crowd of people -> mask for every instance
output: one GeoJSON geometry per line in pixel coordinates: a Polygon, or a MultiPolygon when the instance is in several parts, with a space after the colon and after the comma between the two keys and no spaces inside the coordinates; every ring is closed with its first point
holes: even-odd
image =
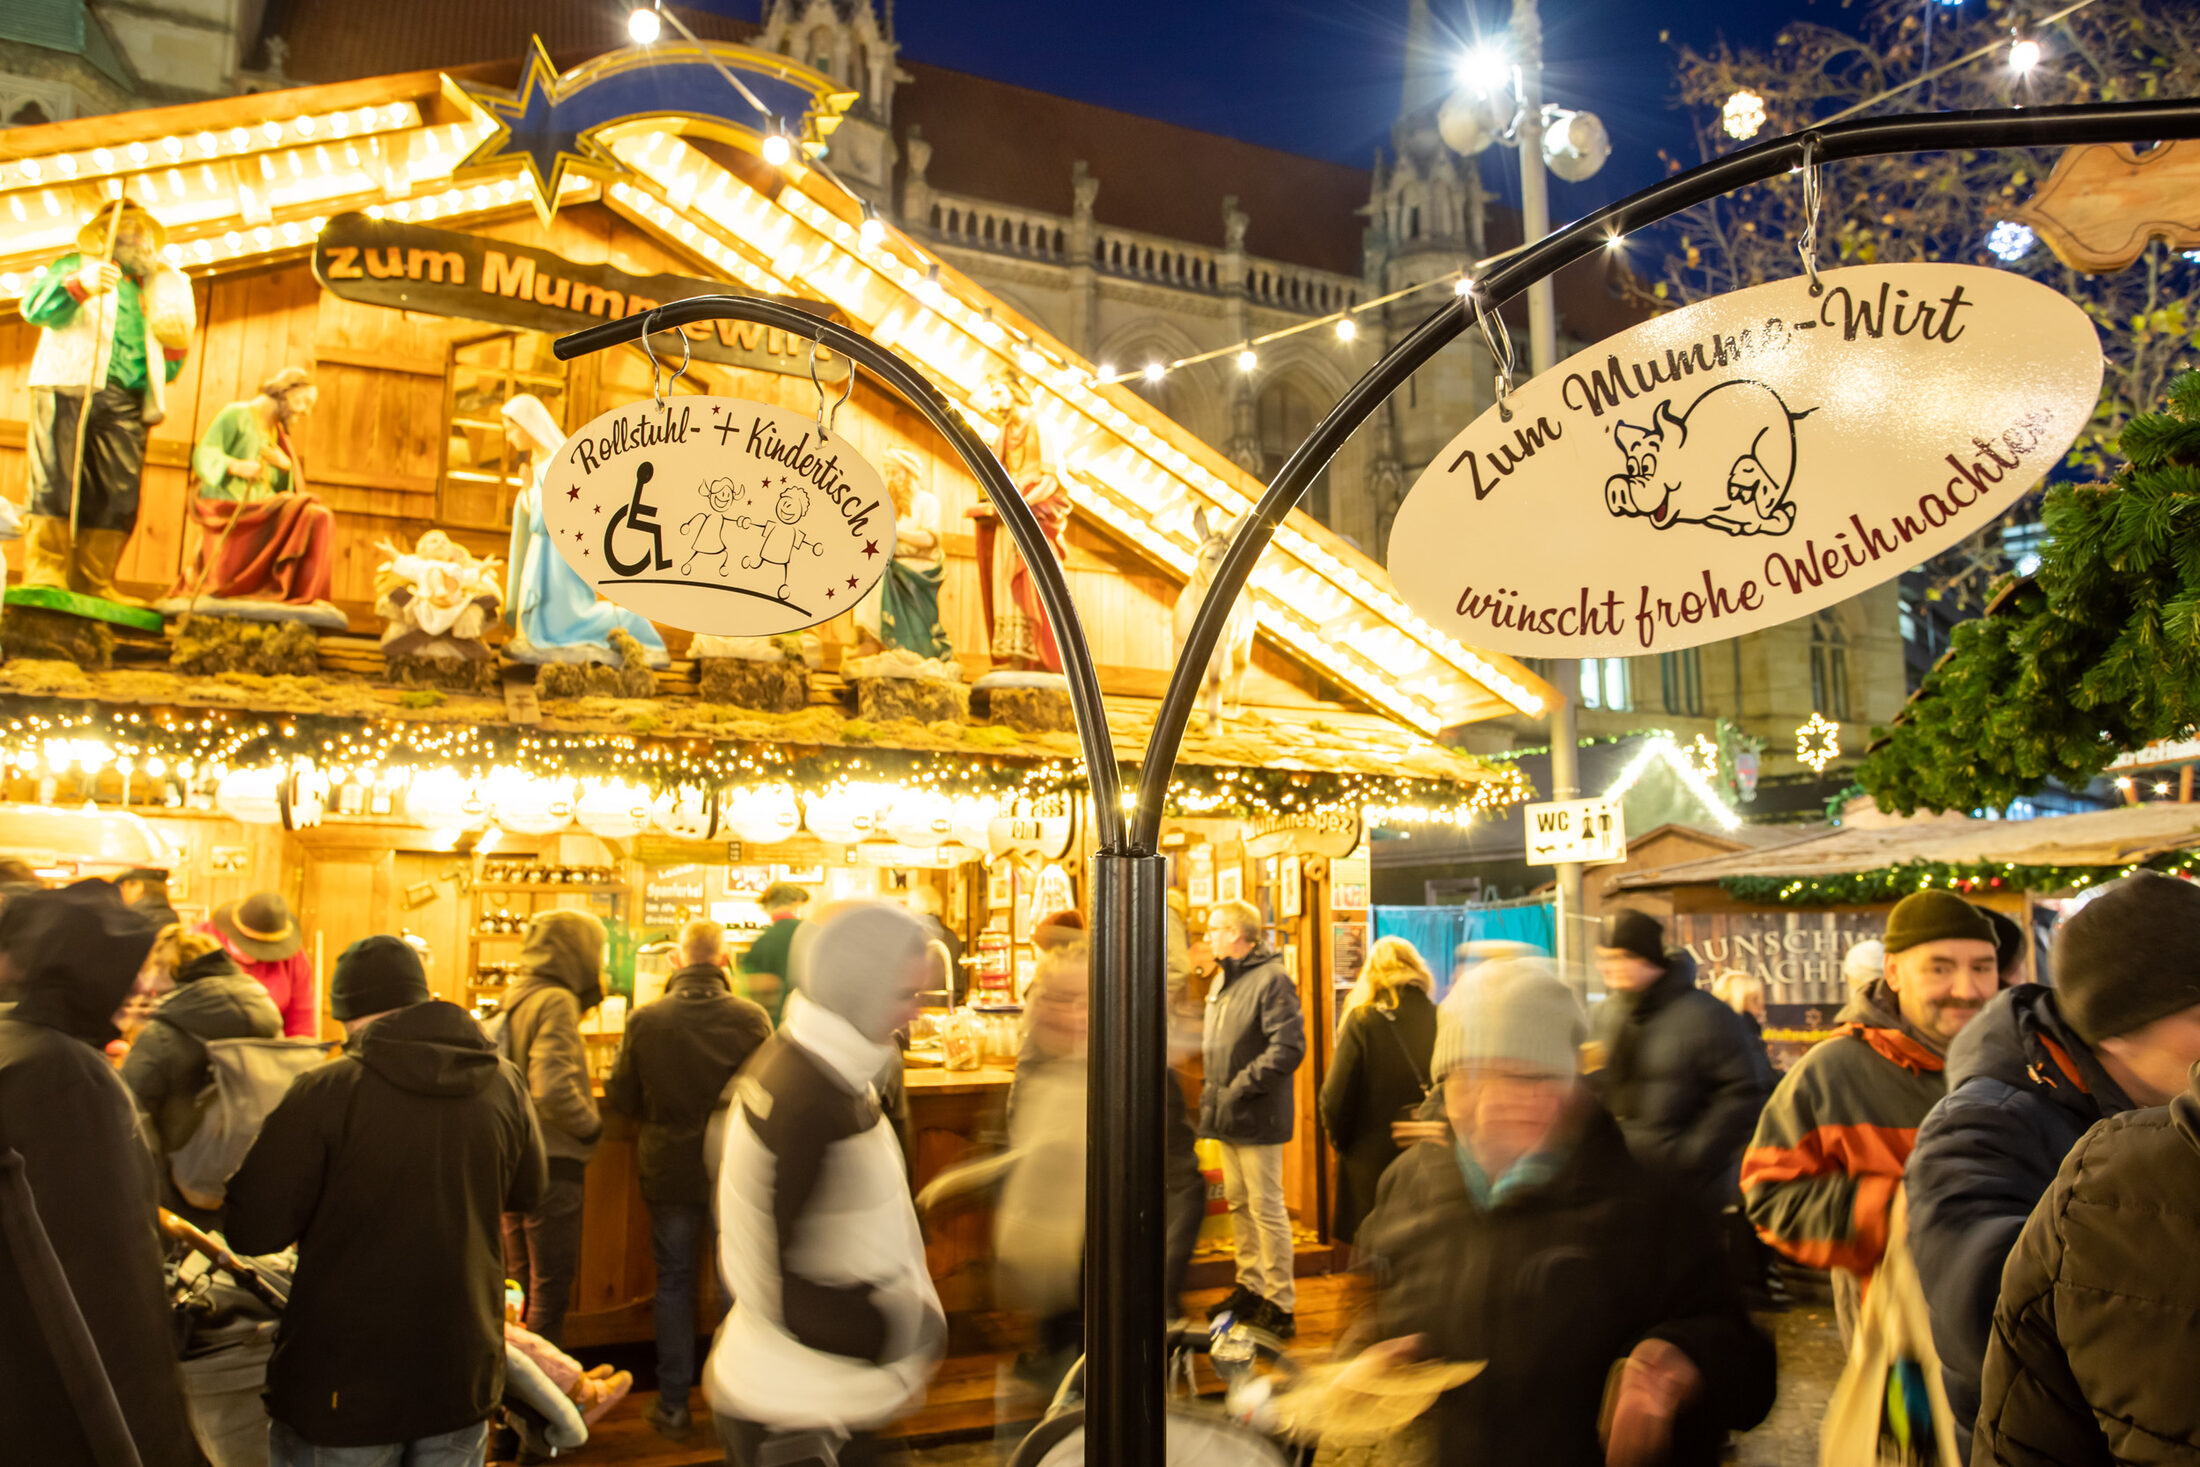
{"type": "MultiPolygon", "coordinates": [[[[1910,895],[1844,964],[1852,990],[1833,1033],[1779,1075],[1766,1054],[1763,986],[1739,972],[1704,980],[1647,913],[1610,913],[1595,946],[1603,998],[1588,1007],[1541,956],[1466,948],[1445,983],[1402,938],[1377,941],[1343,1010],[1316,1109],[1338,1161],[1332,1229],[1372,1284],[1371,1305],[1338,1348],[1362,1363],[1332,1381],[1341,1401],[1416,1359],[1482,1364],[1437,1401],[1429,1424],[1436,1462],[1709,1463],[1771,1409],[1778,1371],[1772,1342],[1752,1313],[1782,1296],[1772,1255],[1830,1274],[1852,1372],[1900,1290],[1918,1292],[1931,1339],[1908,1346],[1932,1434],[1877,1407],[1908,1461],[2019,1465],[2178,1460],[2200,1436],[2179,1345],[2200,1318],[2200,1281],[2181,1261],[2200,1224],[2200,886],[2144,872],[2105,886],[2061,920],[2037,982],[2028,933],[1945,890],[1910,895]]],[[[603,995],[606,930],[583,911],[539,912],[526,932],[522,973],[486,1021],[435,997],[415,943],[369,936],[335,960],[327,994],[342,1046],[320,1044],[290,912],[271,894],[224,906],[200,929],[178,924],[153,871],[50,890],[0,867],[0,1437],[46,1463],[299,1464],[477,1464],[514,1396],[568,1446],[631,1388],[631,1377],[564,1353],[587,1163],[603,1129],[579,1023],[603,995]],[[258,1399],[195,1392],[179,1369],[172,1261],[199,1229],[286,1282],[258,1399]]],[[[699,1388],[730,1464],[876,1461],[879,1430],[920,1402],[947,1341],[920,1220],[956,1183],[911,1198],[900,1044],[941,971],[937,914],[886,900],[834,901],[804,919],[806,893],[789,887],[738,975],[722,927],[689,922],[665,994],[632,1014],[600,1104],[634,1118],[657,1277],[655,1430],[688,1440],[699,1388]],[[732,1306],[699,1364],[698,1276],[714,1260],[732,1306]]],[[[1201,1055],[1197,1104],[1170,1088],[1166,1306],[1174,1316],[1205,1201],[1193,1137],[1213,1142],[1229,1212],[1237,1283],[1209,1318],[1287,1342],[1295,1333],[1295,1245],[1282,1177],[1310,1021],[1257,908],[1225,901],[1195,939],[1172,904],[1167,937],[1174,1052],[1201,1055]]],[[[994,1202],[998,1299],[1040,1320],[1034,1363],[1057,1379],[1081,1338],[1088,936],[1074,911],[1046,919],[1002,1152],[974,1169],[994,1202]]]]}

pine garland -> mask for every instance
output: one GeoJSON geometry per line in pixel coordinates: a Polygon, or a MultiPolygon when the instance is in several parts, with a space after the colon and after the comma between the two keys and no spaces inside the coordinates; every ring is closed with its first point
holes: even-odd
{"type": "Polygon", "coordinates": [[[1818,877],[1782,876],[1733,876],[1720,879],[1720,887],[1733,898],[1755,904],[1814,908],[1887,904],[1918,891],[1939,888],[1968,896],[2000,891],[2046,894],[2083,890],[2146,868],[2178,876],[2200,868],[2200,851],[2186,851],[2123,867],[2032,865],[2008,863],[1954,863],[1915,861],[1873,870],[1818,877]]]}
{"type": "Polygon", "coordinates": [[[2053,780],[2081,787],[2122,754],[2200,725],[2200,373],[2187,373],[2171,386],[2167,413],[2136,417],[2124,426],[2120,447],[2127,461],[2113,485],[2058,486],[2045,497],[2046,544],[2035,578],[2007,585],[1993,614],[1957,626],[1949,652],[1927,677],[1917,697],[1858,769],[1858,778],[1883,810],[2000,808],[2053,780]]]}

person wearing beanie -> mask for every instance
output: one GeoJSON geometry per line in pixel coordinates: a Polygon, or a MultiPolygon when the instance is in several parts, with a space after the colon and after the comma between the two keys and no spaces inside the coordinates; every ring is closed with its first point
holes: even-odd
{"type": "Polygon", "coordinates": [[[1202,1086],[1197,1134],[1220,1142],[1223,1183],[1232,1226],[1237,1288],[1208,1312],[1211,1320],[1227,1315],[1288,1340],[1295,1332],[1294,1242],[1283,1186],[1283,1154],[1294,1133],[1294,1077],[1308,1046],[1298,992],[1280,954],[1266,944],[1260,911],[1245,902],[1222,902],[1210,910],[1206,939],[1219,970],[1207,989],[1202,1036],[1202,1086]]]}
{"type": "MultiPolygon", "coordinates": [[[[2166,1105],[2147,1105],[2107,1118],[2080,1138],[2018,1236],[2004,1271],[1987,1349],[1971,1460],[1983,1467],[2062,1467],[2066,1464],[2191,1463],[2200,1435],[2200,1393],[2193,1390],[2193,1327],[2200,1314],[2200,1269],[2193,1262],[2200,1235],[2200,1072],[2166,1105]]],[[[2148,955],[2191,973],[2191,947],[2148,955]]],[[[2148,1008],[2171,997],[2156,987],[2148,1008]]],[[[2058,938],[2055,956],[2058,977],[2063,953],[2058,938]]]]}
{"type": "Polygon", "coordinates": [[[347,1032],[341,1055],[294,1080],[229,1183],[222,1216],[229,1244],[248,1257],[297,1247],[299,1260],[267,1373],[269,1461],[277,1467],[355,1460],[481,1462],[488,1420],[501,1395],[504,1369],[502,1215],[534,1207],[547,1181],[543,1145],[526,1087],[467,1010],[433,997],[417,952],[399,937],[378,935],[355,942],[336,959],[330,985],[330,1011],[347,1032]]]}
{"type": "Polygon", "coordinates": [[[795,934],[788,959],[794,986],[782,1024],[737,1076],[717,1190],[720,1265],[734,1303],[704,1366],[705,1392],[732,1467],[816,1460],[866,1467],[880,1459],[875,1432],[919,1399],[945,1347],[945,1317],[930,1279],[902,1153],[880,1103],[877,1077],[900,1058],[892,1036],[913,1020],[930,977],[927,929],[903,907],[880,899],[829,903],[795,934]]]}
{"type": "Polygon", "coordinates": [[[1597,968],[1609,995],[1596,1007],[1593,1033],[1604,1059],[1592,1080],[1639,1161],[1672,1174],[1714,1213],[1725,1211],[1737,1195],[1739,1162],[1773,1082],[1769,1063],[1739,1015],[1697,984],[1695,961],[1687,952],[1666,949],[1663,925],[1644,912],[1621,908],[1606,916],[1596,950],[1597,968]]]}
{"type": "Polygon", "coordinates": [[[103,1049],[119,1033],[112,1019],[135,989],[156,932],[151,921],[126,907],[112,883],[90,878],[61,889],[16,892],[0,911],[0,957],[11,976],[12,1009],[0,1009],[0,1357],[7,1369],[0,1395],[0,1459],[76,1465],[121,1460],[132,1444],[143,1467],[186,1467],[197,1460],[177,1365],[156,1214],[156,1173],[140,1137],[138,1112],[103,1049]],[[79,1409],[111,1387],[111,1398],[87,1420],[79,1409]],[[62,1312],[40,1302],[73,1299],[75,1328],[62,1312]],[[90,1370],[79,1366],[78,1346],[94,1355],[90,1370]]]}
{"type": "Polygon", "coordinates": [[[2144,871],[2108,885],[2057,929],[2054,941],[2055,988],[2023,983],[1998,994],[1952,1043],[1947,1060],[1948,1093],[1924,1119],[1906,1170],[1909,1236],[1928,1304],[1948,1398],[1965,1455],[1981,1400],[1981,1375],[2005,1265],[2027,1219],[2082,1136],[2099,1121],[2135,1108],[2167,1104],[2186,1088],[2188,1070],[2200,1059],[2200,886],[2144,871]]]}
{"type": "Polygon", "coordinates": [[[768,918],[768,928],[754,940],[738,962],[743,995],[762,1005],[775,1028],[780,1024],[790,988],[790,948],[795,935],[801,928],[801,912],[810,900],[810,892],[790,882],[776,882],[767,887],[758,899],[768,918]]]}
{"type": "Polygon", "coordinates": [[[1852,1341],[1863,1294],[1898,1221],[1903,1172],[1924,1117],[1946,1092],[1946,1048],[2000,988],[1994,927],[1978,909],[1947,891],[1925,890],[1906,896],[1888,915],[1883,974],[1854,993],[1838,1015],[1835,1033],[1805,1054],[1784,1076],[1766,1105],[1742,1164],[1741,1182],[1746,1210],[1764,1242],[1801,1264],[1833,1272],[1836,1312],[1845,1348],[1852,1341]]]}
{"type": "Polygon", "coordinates": [[[1443,1084],[1444,1135],[1410,1147],[1386,1173],[1358,1240],[1377,1292],[1373,1323],[1384,1353],[1487,1363],[1480,1375],[1440,1397],[1433,1414],[1436,1467],[1502,1462],[1601,1467],[1610,1460],[1704,1466],[1717,1462],[1728,1433],[1756,1425],[1773,1401],[1775,1364],[1772,1343],[1753,1326],[1723,1262],[1717,1225],[1675,1178],[1635,1158],[1618,1126],[1579,1075],[1586,1029],[1579,1004],[1546,959],[1500,959],[1478,967],[1470,986],[1440,1014],[1432,1068],[1443,1084]]]}
{"type": "Polygon", "coordinates": [[[2003,988],[2030,980],[2027,971],[2027,959],[2030,943],[2024,929],[2015,919],[1995,909],[1979,906],[1978,910],[1985,916],[1994,929],[1998,969],[2003,988]]]}
{"type": "Polygon", "coordinates": [[[1886,952],[1883,942],[1875,938],[1858,942],[1848,949],[1842,960],[1841,971],[1847,991],[1852,995],[1882,977],[1884,972],[1886,952]]]}
{"type": "Polygon", "coordinates": [[[606,931],[600,920],[585,911],[562,909],[535,913],[527,929],[521,954],[522,976],[508,987],[488,1023],[500,1053],[517,1067],[533,1100],[549,1163],[549,1182],[537,1206],[504,1219],[504,1250],[509,1276],[523,1283],[527,1298],[524,1327],[555,1345],[562,1344],[564,1317],[570,1305],[578,1259],[587,1164],[601,1135],[601,1121],[590,1079],[580,1019],[600,1003],[606,931]]]}

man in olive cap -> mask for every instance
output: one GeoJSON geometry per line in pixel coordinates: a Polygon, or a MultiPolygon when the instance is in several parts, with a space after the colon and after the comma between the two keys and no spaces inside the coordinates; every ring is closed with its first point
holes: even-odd
{"type": "Polygon", "coordinates": [[[1921,1122],[1944,1093],[1947,1046],[2001,988],[1994,927],[1981,911],[1950,892],[1927,889],[1904,898],[1888,917],[1884,974],[1851,995],[1833,1036],[1813,1048],[1784,1076],[1765,1108],[1740,1170],[1746,1208],[1762,1239],[1805,1266],[1834,1271],[1837,1313],[1845,1345],[1850,1342],[1862,1291],[1881,1260],[1900,1218],[1902,1176],[1921,1122]]]}
{"type": "Polygon", "coordinates": [[[299,1264],[267,1374],[271,1462],[277,1467],[339,1467],[401,1461],[466,1466],[484,1461],[487,1420],[502,1392],[504,1359],[501,1215],[533,1207],[547,1182],[542,1142],[524,1084],[464,1008],[433,998],[418,954],[400,938],[381,934],[355,942],[337,959],[331,982],[331,1011],[348,1033],[342,1056],[295,1080],[227,1188],[226,1239],[242,1254],[266,1254],[297,1245],[299,1264]]]}

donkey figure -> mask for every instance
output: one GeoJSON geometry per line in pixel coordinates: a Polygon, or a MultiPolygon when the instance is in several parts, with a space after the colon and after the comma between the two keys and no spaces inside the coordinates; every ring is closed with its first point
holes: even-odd
{"type": "MultiPolygon", "coordinates": [[[[1257,622],[1256,610],[1241,599],[1232,609],[1202,675],[1197,706],[1206,712],[1208,731],[1217,731],[1226,717],[1235,717],[1239,709],[1241,688],[1249,666],[1257,622]]],[[[1175,604],[1173,614],[1174,649],[1178,660],[1182,659],[1196,613],[1208,595],[1235,528],[1234,522],[1211,527],[1204,505],[1194,510],[1193,527],[1201,542],[1191,576],[1175,604]]]]}

